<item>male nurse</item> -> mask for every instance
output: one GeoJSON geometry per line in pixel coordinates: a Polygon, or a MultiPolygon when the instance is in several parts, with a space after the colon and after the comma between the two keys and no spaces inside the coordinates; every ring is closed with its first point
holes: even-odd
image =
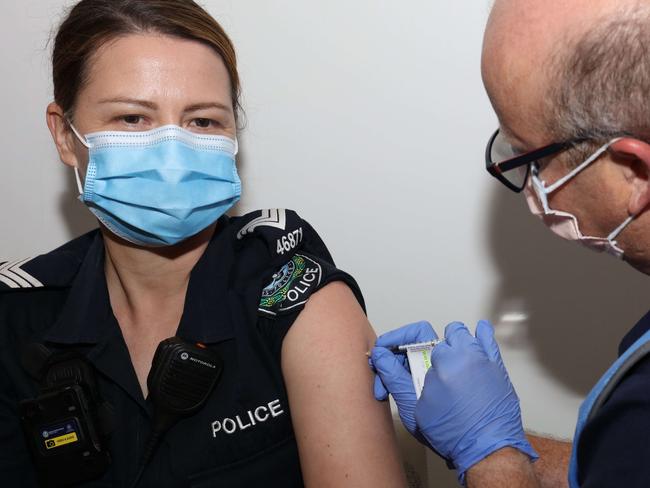
{"type": "MultiPolygon", "coordinates": [[[[509,190],[523,194],[533,215],[559,236],[624,261],[646,274],[650,272],[650,2],[646,0],[496,0],[486,28],[481,69],[485,86],[499,120],[499,128],[489,140],[486,156],[487,170],[509,190]]],[[[393,394],[402,420],[411,433],[454,465],[460,481],[470,487],[527,487],[546,486],[647,488],[650,484],[650,321],[650,312],[621,340],[618,359],[594,387],[580,409],[573,444],[524,434],[522,427],[519,402],[502,361],[489,322],[479,322],[474,336],[460,323],[450,324],[445,331],[445,341],[433,349],[422,395],[417,400],[403,356],[391,353],[390,346],[433,340],[437,337],[428,323],[412,324],[379,337],[371,358],[378,375],[374,393],[379,400],[393,394]]]]}

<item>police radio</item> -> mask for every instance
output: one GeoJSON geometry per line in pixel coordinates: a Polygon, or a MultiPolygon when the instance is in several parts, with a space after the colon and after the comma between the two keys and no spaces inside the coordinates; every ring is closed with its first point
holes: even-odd
{"type": "Polygon", "coordinates": [[[26,370],[39,381],[40,393],[36,398],[21,401],[19,405],[19,412],[24,433],[36,467],[39,485],[49,487],[59,487],[91,480],[104,474],[110,463],[110,456],[105,447],[105,442],[110,430],[110,408],[99,396],[92,367],[81,354],[74,352],[51,352],[43,344],[30,344],[23,353],[22,363],[26,370]]]}
{"type": "Polygon", "coordinates": [[[172,337],[163,341],[158,345],[147,380],[148,391],[154,407],[153,426],[140,464],[140,468],[130,487],[134,488],[138,484],[163,435],[181,418],[193,415],[202,407],[220,378],[223,368],[223,361],[216,351],[208,349],[203,344],[190,344],[177,337],[172,337]]]}

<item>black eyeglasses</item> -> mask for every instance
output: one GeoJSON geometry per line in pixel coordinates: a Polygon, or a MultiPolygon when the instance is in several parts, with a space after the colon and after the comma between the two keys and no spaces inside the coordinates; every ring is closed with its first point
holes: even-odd
{"type": "Polygon", "coordinates": [[[518,193],[522,191],[526,184],[531,165],[541,159],[554,155],[567,149],[584,140],[581,139],[558,143],[554,143],[519,155],[501,133],[498,128],[487,144],[485,159],[488,172],[511,190],[518,193]]]}

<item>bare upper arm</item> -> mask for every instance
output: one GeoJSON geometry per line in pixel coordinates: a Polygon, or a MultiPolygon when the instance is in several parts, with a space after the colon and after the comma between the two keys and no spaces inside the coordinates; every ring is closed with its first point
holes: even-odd
{"type": "Polygon", "coordinates": [[[374,343],[375,335],[350,289],[342,282],[334,282],[324,287],[312,296],[286,336],[282,350],[282,368],[288,393],[304,479],[307,486],[329,487],[394,487],[405,486],[405,482],[388,404],[377,402],[372,393],[372,376],[365,353],[374,343]]]}

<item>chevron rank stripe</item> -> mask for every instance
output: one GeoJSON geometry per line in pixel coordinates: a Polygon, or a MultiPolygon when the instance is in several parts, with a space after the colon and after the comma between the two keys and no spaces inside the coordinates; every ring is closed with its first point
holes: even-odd
{"type": "Polygon", "coordinates": [[[269,209],[265,210],[261,210],[261,216],[254,219],[238,232],[237,239],[241,239],[246,235],[254,231],[255,228],[262,226],[274,227],[283,230],[286,228],[286,213],[285,209],[269,209]]]}
{"type": "Polygon", "coordinates": [[[22,266],[31,260],[33,258],[27,258],[25,259],[2,263],[0,266],[0,281],[11,288],[24,288],[43,287],[44,285],[37,279],[22,269],[22,266]]]}

